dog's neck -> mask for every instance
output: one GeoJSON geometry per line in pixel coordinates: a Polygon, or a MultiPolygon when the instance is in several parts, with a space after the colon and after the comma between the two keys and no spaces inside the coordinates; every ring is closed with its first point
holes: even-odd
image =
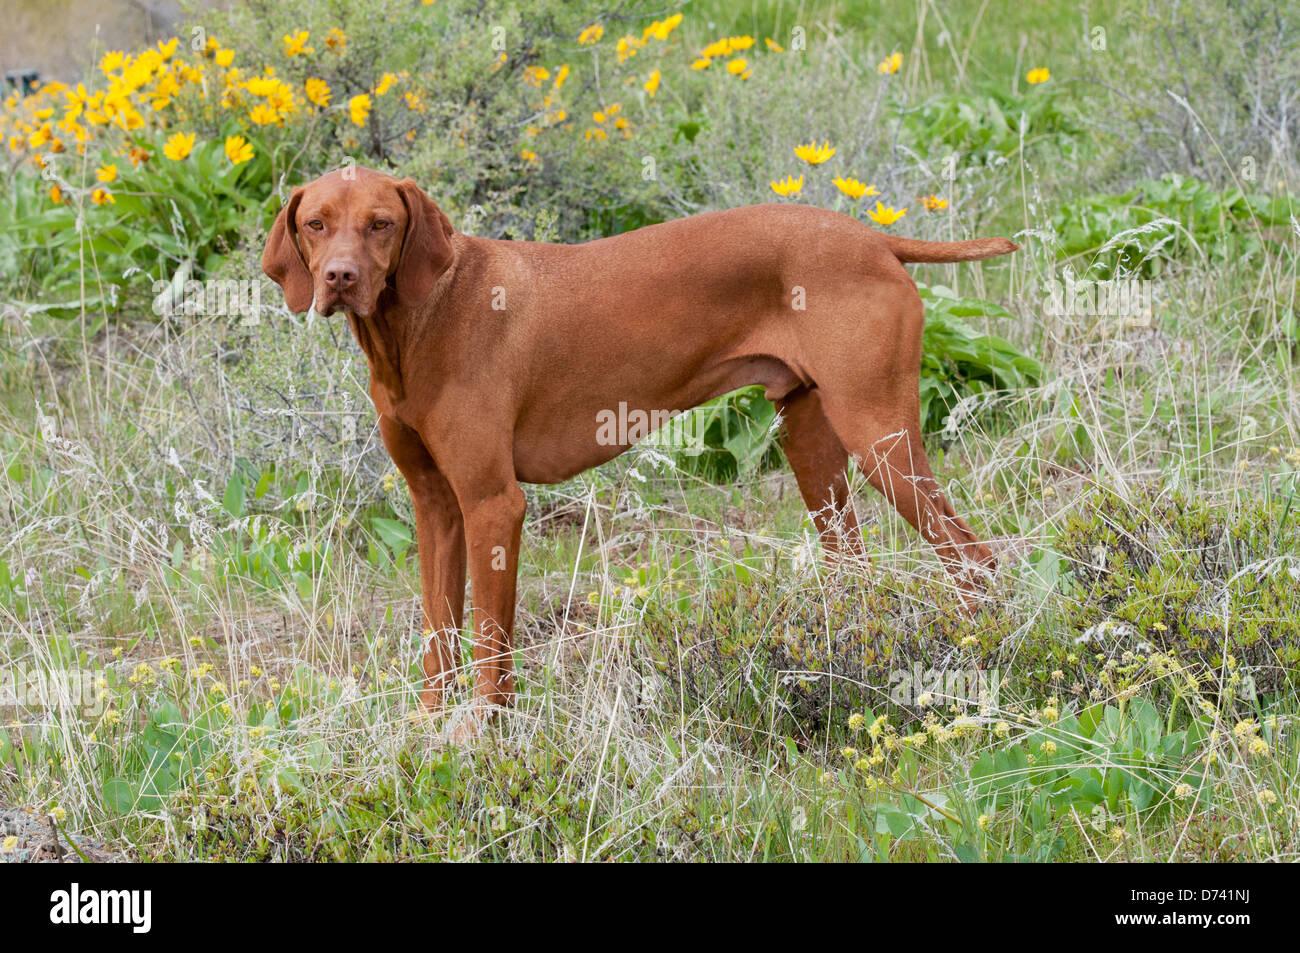
{"type": "Polygon", "coordinates": [[[370,367],[372,386],[377,385],[387,393],[391,402],[395,404],[403,398],[405,393],[401,371],[401,351],[407,315],[390,290],[384,290],[373,314],[368,317],[361,317],[348,310],[347,317],[354,335],[366,356],[370,367]]]}

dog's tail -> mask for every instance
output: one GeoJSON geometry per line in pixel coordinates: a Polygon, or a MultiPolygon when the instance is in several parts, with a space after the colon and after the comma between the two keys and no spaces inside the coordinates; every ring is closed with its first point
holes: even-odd
{"type": "Polygon", "coordinates": [[[936,263],[974,261],[1007,254],[1019,250],[1020,246],[1005,238],[987,238],[956,242],[931,242],[904,238],[886,234],[885,240],[892,253],[903,263],[936,263]]]}

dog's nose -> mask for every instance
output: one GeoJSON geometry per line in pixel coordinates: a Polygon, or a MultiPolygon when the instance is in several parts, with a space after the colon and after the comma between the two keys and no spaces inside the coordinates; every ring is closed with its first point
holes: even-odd
{"type": "Polygon", "coordinates": [[[335,260],[327,263],[324,272],[325,283],[331,289],[339,291],[349,288],[356,283],[358,276],[358,268],[354,263],[342,260],[335,260]]]}

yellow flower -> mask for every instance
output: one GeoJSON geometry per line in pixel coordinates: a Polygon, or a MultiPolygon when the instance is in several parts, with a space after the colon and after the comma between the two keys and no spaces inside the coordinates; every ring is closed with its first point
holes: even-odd
{"type": "Polygon", "coordinates": [[[147,161],[151,158],[151,154],[145,150],[137,146],[132,146],[128,155],[133,167],[137,166],[140,162],[147,161]]]}
{"type": "Polygon", "coordinates": [[[650,97],[653,98],[659,87],[661,80],[661,74],[659,69],[653,70],[643,87],[650,97]]]}
{"type": "Polygon", "coordinates": [[[232,64],[235,54],[233,49],[220,49],[215,54],[215,60],[218,65],[224,68],[228,68],[232,64]]]}
{"type": "Polygon", "coordinates": [[[860,198],[864,195],[877,195],[878,191],[873,187],[851,177],[838,177],[832,180],[839,190],[851,198],[856,199],[860,198]]]}
{"type": "Polygon", "coordinates": [[[784,47],[777,43],[770,37],[765,37],[765,43],[768,49],[776,53],[784,52],[784,47]]]}
{"type": "Polygon", "coordinates": [[[340,54],[344,51],[346,44],[346,35],[340,28],[332,28],[327,33],[325,39],[326,46],[330,49],[340,54]]]}
{"type": "Polygon", "coordinates": [[[249,117],[256,125],[269,125],[278,122],[281,118],[274,108],[265,103],[258,103],[250,112],[249,117]]]}
{"type": "Polygon", "coordinates": [[[323,108],[328,106],[332,93],[327,82],[319,78],[308,78],[305,83],[305,94],[308,100],[315,105],[323,108]]]}
{"type": "Polygon", "coordinates": [[[556,73],[553,84],[553,88],[557,90],[561,89],[570,72],[570,66],[566,64],[559,67],[556,73]]]}
{"type": "Polygon", "coordinates": [[[802,174],[796,179],[791,175],[782,181],[773,181],[769,184],[775,193],[781,196],[786,197],[799,194],[803,186],[804,180],[802,174]]]}
{"type": "Polygon", "coordinates": [[[1031,84],[1037,84],[1045,82],[1050,79],[1050,72],[1046,67],[1041,67],[1030,70],[1026,75],[1027,81],[1031,84]]]}
{"type": "Polygon", "coordinates": [[[619,39],[616,45],[616,51],[618,55],[618,62],[622,63],[626,60],[636,55],[638,48],[643,44],[633,36],[629,35],[619,39]]]}
{"type": "Polygon", "coordinates": [[[578,36],[578,42],[581,44],[593,44],[599,41],[603,35],[604,28],[600,23],[595,23],[584,29],[578,36]]]}
{"type": "Polygon", "coordinates": [[[728,72],[734,75],[739,75],[744,72],[747,66],[747,61],[743,58],[738,57],[729,61],[727,65],[728,72]]]}
{"type": "Polygon", "coordinates": [[[52,202],[56,204],[62,204],[63,198],[61,188],[59,185],[55,184],[49,189],[49,196],[52,202]]]}
{"type": "Polygon", "coordinates": [[[521,152],[521,157],[530,164],[536,164],[537,160],[537,155],[532,149],[524,148],[521,152]]]}
{"type": "Polygon", "coordinates": [[[867,214],[875,221],[879,224],[887,226],[897,221],[906,214],[906,209],[897,210],[892,207],[886,207],[878,200],[875,210],[868,210],[867,214]]]}
{"type": "Polygon", "coordinates": [[[836,153],[827,140],[820,148],[814,143],[796,146],[794,150],[796,156],[812,165],[822,164],[836,153]]]}
{"type": "Polygon", "coordinates": [[[548,70],[542,67],[536,66],[529,66],[523,72],[523,77],[528,83],[536,88],[540,88],[542,82],[549,78],[550,74],[548,70]]]}
{"type": "Polygon", "coordinates": [[[237,165],[252,159],[255,153],[251,144],[240,135],[228,137],[225,141],[225,153],[232,164],[237,165]]]}
{"type": "Polygon", "coordinates": [[[352,122],[358,126],[365,126],[371,107],[370,97],[365,94],[360,94],[352,97],[349,101],[349,114],[352,122]]]}
{"type": "Polygon", "coordinates": [[[96,178],[99,182],[110,183],[116,180],[118,173],[116,164],[107,164],[98,169],[96,174],[96,178]]]}
{"type": "Polygon", "coordinates": [[[877,71],[882,75],[896,74],[901,67],[903,61],[903,57],[902,53],[897,51],[877,65],[877,71]]]}
{"type": "Polygon", "coordinates": [[[643,31],[642,44],[652,37],[662,41],[667,40],[672,31],[679,25],[683,18],[682,14],[678,13],[662,21],[654,21],[643,31]]]}
{"type": "Polygon", "coordinates": [[[193,148],[195,140],[195,134],[189,134],[178,132],[170,137],[164,146],[164,155],[175,162],[183,160],[189,155],[193,148]]]}
{"type": "Polygon", "coordinates": [[[376,95],[382,96],[398,81],[398,77],[390,72],[385,72],[381,78],[375,89],[376,95]]]}
{"type": "Polygon", "coordinates": [[[125,58],[125,54],[121,51],[110,51],[104,55],[99,64],[100,70],[105,73],[118,69],[123,65],[125,58]]]}
{"type": "Polygon", "coordinates": [[[96,188],[91,194],[92,202],[97,205],[115,204],[115,200],[111,193],[104,189],[100,188],[96,188]]]}
{"type": "Polygon", "coordinates": [[[701,70],[707,68],[711,63],[711,59],[707,57],[702,57],[695,60],[692,64],[691,68],[695,70],[701,70]]]}
{"type": "Polygon", "coordinates": [[[285,54],[290,57],[302,54],[309,54],[314,52],[314,48],[306,45],[309,38],[309,31],[301,30],[295,33],[284,35],[283,40],[285,48],[285,54]]]}
{"type": "Polygon", "coordinates": [[[919,199],[927,211],[936,211],[945,209],[948,204],[947,200],[941,198],[936,195],[932,194],[930,196],[919,199]]]}

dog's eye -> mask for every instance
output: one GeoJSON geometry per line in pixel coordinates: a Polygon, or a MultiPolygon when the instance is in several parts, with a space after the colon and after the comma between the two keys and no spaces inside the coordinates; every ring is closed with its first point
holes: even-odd
{"type": "Polygon", "coordinates": [[[315,231],[319,231],[323,229],[323,223],[319,220],[312,220],[307,223],[307,227],[315,231]]]}
{"type": "Polygon", "coordinates": [[[382,230],[387,228],[392,224],[386,220],[378,220],[374,222],[373,227],[376,230],[382,230]]]}

